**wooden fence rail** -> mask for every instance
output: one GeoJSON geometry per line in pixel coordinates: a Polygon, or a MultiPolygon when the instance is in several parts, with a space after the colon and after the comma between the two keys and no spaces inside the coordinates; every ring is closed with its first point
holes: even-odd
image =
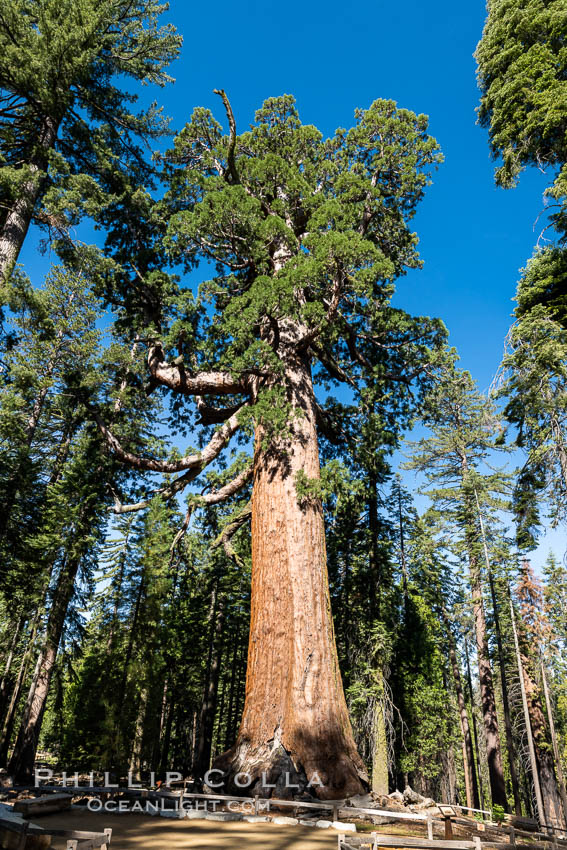
{"type": "Polygon", "coordinates": [[[552,850],[559,847],[567,847],[567,841],[553,837],[547,836],[544,841],[537,842],[533,841],[521,843],[516,842],[513,828],[508,842],[502,842],[490,840],[482,841],[478,835],[471,840],[438,840],[427,838],[388,835],[374,832],[364,835],[350,835],[338,834],[338,850],[362,850],[362,848],[371,848],[375,850],[382,848],[400,848],[404,850],[484,850],[488,848],[492,850],[511,850],[512,846],[520,850],[552,850]]]}
{"type": "Polygon", "coordinates": [[[33,847],[50,847],[51,838],[58,837],[66,839],[67,843],[67,850],[107,850],[111,843],[112,829],[108,828],[101,832],[44,828],[27,821],[18,821],[12,818],[0,818],[0,847],[5,847],[5,842],[2,836],[9,832],[20,837],[17,844],[8,843],[9,847],[15,850],[25,850],[29,839],[32,839],[33,847]]]}

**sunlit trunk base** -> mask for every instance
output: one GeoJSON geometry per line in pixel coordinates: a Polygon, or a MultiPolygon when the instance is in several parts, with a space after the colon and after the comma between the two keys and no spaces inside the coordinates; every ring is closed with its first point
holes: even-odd
{"type": "Polygon", "coordinates": [[[216,760],[214,767],[226,772],[225,790],[235,790],[248,780],[247,791],[263,796],[292,797],[305,790],[321,798],[338,798],[362,792],[369,782],[354,742],[339,671],[329,597],[322,504],[316,496],[299,500],[296,488],[296,475],[302,470],[310,480],[319,480],[319,464],[312,385],[308,362],[298,359],[288,365],[288,398],[297,416],[292,420],[290,437],[272,438],[268,447],[262,445],[264,434],[259,426],[256,431],[252,509],[252,580],[251,615],[245,704],[238,738],[233,748],[216,760]]]}

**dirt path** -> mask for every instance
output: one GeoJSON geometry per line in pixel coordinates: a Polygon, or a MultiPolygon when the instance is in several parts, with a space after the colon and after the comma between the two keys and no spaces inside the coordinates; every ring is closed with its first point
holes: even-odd
{"type": "MultiPolygon", "coordinates": [[[[269,823],[250,824],[245,822],[226,823],[201,820],[176,820],[133,814],[99,814],[75,811],[64,814],[49,815],[36,820],[42,827],[96,831],[109,827],[113,829],[111,850],[180,850],[187,848],[202,848],[206,850],[277,850],[329,850],[337,846],[337,832],[332,829],[325,830],[312,827],[290,826],[280,826],[269,823]]],[[[65,842],[55,840],[51,846],[57,850],[65,850],[65,842]]]]}

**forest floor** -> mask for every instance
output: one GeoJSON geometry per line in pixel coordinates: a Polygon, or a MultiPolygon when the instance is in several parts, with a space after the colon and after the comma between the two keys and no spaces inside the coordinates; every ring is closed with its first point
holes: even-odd
{"type": "MultiPolygon", "coordinates": [[[[35,822],[46,828],[101,831],[105,828],[112,828],[111,850],[181,850],[187,848],[201,848],[205,850],[249,850],[323,850],[336,847],[338,833],[332,828],[326,830],[309,827],[276,825],[271,823],[223,822],[184,819],[177,820],[134,814],[101,814],[76,811],[39,817],[35,822]]],[[[66,841],[54,839],[52,843],[53,850],[64,850],[66,841]]]]}

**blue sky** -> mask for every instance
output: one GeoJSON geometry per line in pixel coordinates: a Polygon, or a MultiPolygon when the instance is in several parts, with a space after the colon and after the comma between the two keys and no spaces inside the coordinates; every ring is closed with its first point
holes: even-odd
{"type": "MultiPolygon", "coordinates": [[[[425,4],[420,0],[401,0],[396,4],[379,0],[349,6],[336,0],[290,0],[286,3],[218,0],[213,4],[172,0],[168,19],[174,22],[185,38],[181,56],[171,69],[176,84],[152,94],[172,117],[172,128],[181,128],[196,105],[208,106],[223,120],[222,104],[211,90],[223,87],[229,94],[239,128],[245,128],[265,98],[286,93],[295,95],[303,122],[315,124],[327,135],[340,126],[351,126],[355,107],[367,107],[375,98],[392,98],[401,106],[430,115],[430,128],[446,155],[415,221],[425,267],[399,281],[395,303],[415,313],[441,316],[450,330],[450,342],[458,348],[462,367],[470,370],[483,390],[488,388],[498,367],[510,323],[516,280],[544,225],[536,221],[543,208],[542,192],[550,178],[534,170],[525,173],[515,191],[495,188],[486,131],[476,125],[477,91],[473,53],[481,34],[485,15],[484,3],[474,0],[458,5],[446,0],[425,4]]],[[[556,539],[558,553],[563,552],[562,536],[554,535],[540,547],[544,553],[556,539]]]]}
{"type": "MultiPolygon", "coordinates": [[[[173,0],[169,16],[185,36],[182,56],[172,70],[177,82],[160,98],[176,127],[184,123],[194,105],[208,106],[223,120],[222,104],[211,90],[223,87],[229,95],[239,127],[245,128],[265,98],[289,92],[295,96],[303,122],[316,124],[323,133],[331,135],[338,126],[351,126],[355,107],[366,107],[376,98],[392,98],[405,108],[430,115],[430,131],[440,142],[445,158],[415,220],[424,267],[399,281],[396,303],[413,313],[441,316],[450,331],[450,341],[459,351],[462,367],[470,370],[482,390],[488,389],[498,368],[509,326],[519,269],[529,257],[542,229],[542,192],[550,178],[534,170],[524,173],[517,189],[505,191],[494,186],[494,163],[490,157],[486,131],[475,123],[479,95],[473,54],[485,20],[484,2],[453,3],[442,0],[429,5],[417,0],[394,3],[381,0],[348,6],[337,0],[290,0],[285,4],[252,1],[235,3],[194,4],[173,0]]],[[[564,530],[547,533],[532,560],[539,567],[552,546],[561,555],[564,550],[564,530]]],[[[403,474],[408,486],[415,488],[413,473],[403,474]]]]}
{"type": "Polygon", "coordinates": [[[350,6],[336,0],[291,0],[285,4],[252,2],[196,4],[173,0],[169,15],[184,35],[183,55],[172,70],[177,82],[160,99],[178,127],[185,121],[194,105],[210,106],[222,121],[222,105],[211,89],[227,89],[240,127],[245,128],[264,98],[290,92],[296,97],[303,122],[315,124],[327,135],[340,126],[351,126],[354,108],[365,107],[378,97],[395,99],[400,106],[430,115],[430,127],[446,155],[415,221],[425,268],[400,280],[397,303],[411,311],[443,317],[462,358],[462,366],[471,371],[483,389],[489,385],[500,361],[504,337],[509,326],[518,271],[530,255],[542,225],[534,225],[542,207],[542,192],[547,178],[535,171],[525,173],[516,191],[495,188],[486,131],[476,125],[477,91],[473,53],[482,31],[486,8],[482,2],[424,4],[416,0],[395,3],[378,0],[350,6]]]}

